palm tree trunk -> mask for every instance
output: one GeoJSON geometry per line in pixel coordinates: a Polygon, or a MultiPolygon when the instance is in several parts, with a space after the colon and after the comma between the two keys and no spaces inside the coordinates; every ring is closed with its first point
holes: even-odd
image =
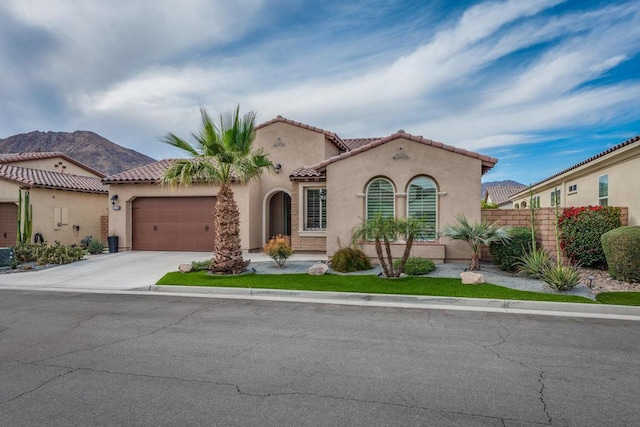
{"type": "Polygon", "coordinates": [[[388,273],[387,277],[394,277],[395,275],[393,267],[393,259],[391,251],[390,243],[389,239],[385,236],[384,241],[387,258],[389,274],[388,273]]]}
{"type": "Polygon", "coordinates": [[[390,277],[390,273],[383,254],[382,247],[380,239],[376,238],[375,241],[375,249],[382,268],[385,275],[385,277],[390,277]]]}
{"type": "Polygon", "coordinates": [[[404,271],[404,267],[408,258],[410,255],[410,253],[414,239],[413,235],[409,235],[406,242],[402,259],[401,260],[396,271],[396,277],[399,277],[402,273],[404,271]]]}
{"type": "Polygon", "coordinates": [[[220,191],[217,197],[214,222],[215,227],[214,248],[214,255],[210,271],[214,273],[231,274],[238,274],[243,272],[249,264],[250,260],[244,261],[242,255],[240,236],[239,212],[232,188],[229,184],[223,183],[220,188],[220,191]]]}
{"type": "Polygon", "coordinates": [[[480,261],[479,256],[477,252],[473,252],[472,254],[471,261],[469,266],[469,270],[472,271],[480,270],[480,261]]]}

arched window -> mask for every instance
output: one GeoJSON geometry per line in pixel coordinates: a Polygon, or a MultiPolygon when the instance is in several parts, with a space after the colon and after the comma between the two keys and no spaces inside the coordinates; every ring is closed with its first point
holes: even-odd
{"type": "Polygon", "coordinates": [[[523,209],[527,207],[527,203],[526,201],[522,201],[521,206],[523,209]]]}
{"type": "Polygon", "coordinates": [[[515,203],[514,208],[516,209],[520,209],[520,207],[518,203],[515,203]]]}
{"type": "Polygon", "coordinates": [[[407,196],[407,216],[410,218],[417,218],[423,220],[425,226],[423,230],[416,236],[415,240],[422,241],[434,241],[437,237],[437,188],[433,180],[426,177],[418,177],[411,181],[408,187],[407,196]]]}
{"type": "Polygon", "coordinates": [[[389,180],[382,178],[376,178],[368,185],[366,193],[366,218],[369,219],[379,216],[386,218],[395,216],[395,199],[394,188],[389,180]]]}

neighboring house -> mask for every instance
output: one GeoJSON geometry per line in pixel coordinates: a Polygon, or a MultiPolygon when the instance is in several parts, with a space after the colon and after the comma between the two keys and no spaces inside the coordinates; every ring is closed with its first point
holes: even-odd
{"type": "MultiPolygon", "coordinates": [[[[469,259],[468,249],[464,243],[439,237],[438,232],[443,226],[454,222],[456,215],[463,214],[472,221],[480,220],[480,177],[495,165],[497,159],[447,145],[400,131],[384,138],[341,139],[338,134],[277,116],[274,120],[256,126],[255,148],[263,148],[276,167],[276,174],[264,173],[257,181],[233,187],[240,214],[242,247],[246,250],[260,250],[266,241],[275,234],[290,235],[294,251],[323,252],[330,256],[342,246],[350,245],[353,230],[363,219],[380,212],[386,215],[400,217],[412,216],[424,218],[433,229],[414,244],[412,255],[429,257],[438,262],[469,259]]],[[[109,186],[110,197],[118,200],[109,214],[109,228],[118,231],[121,249],[207,251],[213,250],[213,214],[218,186],[210,185],[170,188],[159,185],[159,180],[172,160],[164,160],[107,177],[103,182],[109,186]]],[[[375,256],[372,243],[363,246],[369,256],[375,256]]],[[[403,245],[394,246],[397,255],[403,245]]]]}
{"type": "Polygon", "coordinates": [[[33,208],[33,234],[40,233],[46,242],[52,244],[56,241],[66,244],[80,244],[82,239],[89,235],[100,238],[101,234],[101,217],[108,214],[108,188],[100,181],[105,175],[61,153],[53,152],[22,153],[0,154],[0,246],[6,247],[16,243],[17,237],[18,204],[19,190],[29,191],[30,203],[33,208]]]}
{"type": "Polygon", "coordinates": [[[497,205],[499,209],[512,209],[513,205],[510,199],[510,197],[527,189],[527,186],[492,186],[486,188],[484,199],[485,203],[493,203],[497,205]]]}
{"type": "Polygon", "coordinates": [[[526,208],[532,201],[534,207],[551,207],[557,205],[565,207],[595,205],[628,207],[628,225],[640,225],[640,135],[612,147],[592,157],[566,169],[532,186],[533,200],[528,191],[523,191],[511,197],[514,208],[526,208]]]}

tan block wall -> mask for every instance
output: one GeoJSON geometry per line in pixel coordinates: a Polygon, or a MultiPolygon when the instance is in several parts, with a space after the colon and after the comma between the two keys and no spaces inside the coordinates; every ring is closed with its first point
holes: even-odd
{"type": "MultiPolygon", "coordinates": [[[[552,254],[552,258],[556,256],[556,246],[554,220],[556,220],[555,209],[549,208],[541,208],[535,210],[535,220],[534,225],[536,236],[537,245],[548,250],[552,254]]],[[[523,227],[530,227],[531,221],[531,211],[528,209],[512,209],[508,210],[492,209],[482,209],[482,218],[490,223],[497,222],[500,226],[523,227]]],[[[628,225],[628,207],[621,207],[621,221],[622,225],[628,225]]],[[[486,261],[491,261],[491,256],[489,250],[485,247],[482,251],[482,259],[486,261]]],[[[558,209],[561,212],[563,208],[558,209]]]]}
{"type": "Polygon", "coordinates": [[[100,217],[101,229],[100,238],[101,242],[105,245],[107,245],[108,241],[107,236],[108,238],[109,232],[109,217],[107,216],[102,216],[100,217]]]}

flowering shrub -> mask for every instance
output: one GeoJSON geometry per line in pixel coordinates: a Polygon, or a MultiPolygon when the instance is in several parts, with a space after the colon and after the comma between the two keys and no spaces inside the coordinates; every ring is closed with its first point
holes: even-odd
{"type": "Polygon", "coordinates": [[[560,232],[560,246],[572,263],[578,263],[583,266],[602,268],[606,267],[606,260],[600,240],[601,236],[608,231],[621,226],[621,213],[619,208],[604,206],[585,206],[581,207],[573,207],[564,209],[558,220],[558,225],[560,232]]]}
{"type": "Polygon", "coordinates": [[[268,243],[263,247],[263,252],[271,257],[276,263],[280,268],[284,265],[286,261],[294,252],[291,247],[290,242],[290,237],[281,235],[276,235],[270,239],[268,243]]]}

